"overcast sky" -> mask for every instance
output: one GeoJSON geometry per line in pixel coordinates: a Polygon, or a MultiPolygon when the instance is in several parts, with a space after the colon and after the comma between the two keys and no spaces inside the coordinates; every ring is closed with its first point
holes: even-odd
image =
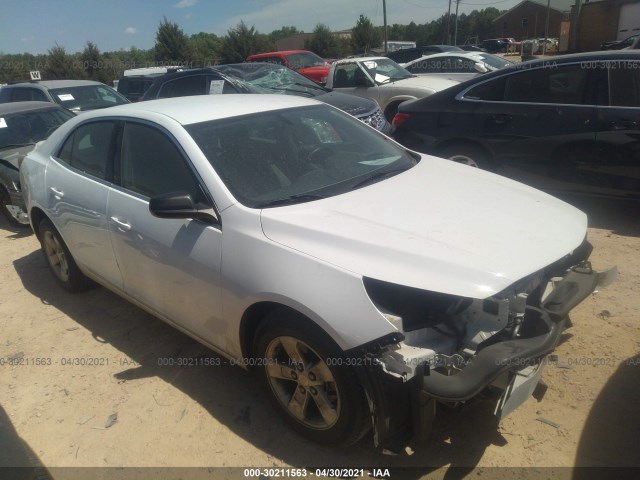
{"type": "MultiPolygon", "coordinates": [[[[0,53],[8,54],[26,52],[36,54],[44,53],[56,44],[63,46],[70,53],[81,51],[89,40],[95,43],[101,51],[113,51],[133,46],[146,50],[153,46],[158,25],[164,16],[176,23],[189,35],[200,32],[205,32],[223,35],[242,20],[262,33],[269,33],[283,26],[293,26],[310,33],[317,23],[324,23],[334,30],[352,29],[361,13],[368,16],[375,25],[383,25],[382,0],[0,0],[0,53]]],[[[449,0],[386,0],[388,24],[426,23],[447,12],[449,0]]],[[[520,0],[466,0],[459,2],[460,14],[491,6],[500,9],[509,9],[520,0]]],[[[451,11],[456,11],[454,0],[451,11]]]]}

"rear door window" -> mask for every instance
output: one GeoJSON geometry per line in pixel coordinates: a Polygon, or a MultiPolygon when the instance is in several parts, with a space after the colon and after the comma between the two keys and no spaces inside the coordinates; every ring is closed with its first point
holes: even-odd
{"type": "Polygon", "coordinates": [[[108,180],[110,176],[112,161],[115,150],[115,136],[118,122],[114,121],[99,121],[81,125],[66,139],[57,157],[72,167],[101,179],[108,180]]]}

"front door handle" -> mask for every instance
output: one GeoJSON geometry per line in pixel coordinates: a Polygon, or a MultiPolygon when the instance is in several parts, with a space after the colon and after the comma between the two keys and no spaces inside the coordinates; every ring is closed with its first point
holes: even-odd
{"type": "Polygon", "coordinates": [[[57,189],[53,187],[50,187],[50,190],[56,198],[56,199],[60,200],[63,196],[64,198],[64,192],[57,189]]]}
{"type": "Polygon", "coordinates": [[[119,230],[123,232],[131,230],[131,225],[127,223],[122,221],[119,218],[111,216],[110,218],[113,222],[117,224],[119,230]]]}

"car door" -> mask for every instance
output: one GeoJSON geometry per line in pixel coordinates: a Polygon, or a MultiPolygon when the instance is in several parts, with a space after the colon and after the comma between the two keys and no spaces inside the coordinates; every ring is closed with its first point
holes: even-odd
{"type": "Polygon", "coordinates": [[[598,72],[603,78],[599,83],[601,100],[598,105],[598,114],[596,139],[597,143],[596,155],[592,162],[584,167],[595,180],[593,187],[597,193],[634,198],[640,198],[640,60],[614,60],[598,63],[598,72]]]}
{"type": "Polygon", "coordinates": [[[474,102],[465,117],[461,130],[472,136],[479,135],[492,152],[497,165],[504,174],[541,188],[553,188],[582,191],[585,187],[580,171],[584,155],[594,147],[596,113],[594,80],[590,71],[579,64],[560,65],[550,64],[539,68],[524,69],[483,82],[464,93],[464,100],[474,102]]]}
{"type": "Polygon", "coordinates": [[[72,255],[78,264],[118,289],[122,289],[122,279],[111,244],[107,214],[107,200],[111,184],[116,140],[120,126],[120,122],[113,120],[84,123],[78,126],[67,138],[60,149],[47,165],[45,176],[47,199],[46,211],[67,244],[72,255]]]}
{"type": "Polygon", "coordinates": [[[371,98],[379,103],[380,99],[379,85],[375,85],[362,66],[357,62],[349,62],[337,64],[334,71],[333,86],[333,90],[341,92],[355,95],[366,98],[371,98]]]}
{"type": "Polygon", "coordinates": [[[218,348],[225,349],[222,320],[220,281],[221,248],[222,234],[220,226],[193,219],[170,219],[154,217],[149,210],[149,201],[152,196],[179,191],[188,192],[195,201],[210,201],[193,168],[175,139],[165,130],[155,125],[128,121],[124,127],[115,184],[109,195],[108,214],[112,243],[123,278],[125,292],[165,319],[201,338],[218,348]]]}

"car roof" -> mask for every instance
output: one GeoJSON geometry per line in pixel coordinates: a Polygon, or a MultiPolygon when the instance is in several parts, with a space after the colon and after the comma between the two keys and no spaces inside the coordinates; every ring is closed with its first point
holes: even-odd
{"type": "Polygon", "coordinates": [[[25,87],[27,86],[31,87],[35,86],[39,86],[45,89],[61,88],[65,88],[81,86],[96,85],[100,85],[104,86],[104,84],[100,82],[88,80],[43,80],[45,81],[29,82],[24,82],[11,84],[10,87],[25,87]]]}
{"type": "Polygon", "coordinates": [[[474,59],[479,58],[483,55],[488,55],[487,53],[474,51],[449,51],[447,52],[441,52],[423,56],[417,59],[412,60],[405,63],[409,64],[420,61],[428,59],[432,59],[437,58],[455,56],[460,56],[474,59]]]}
{"type": "Polygon", "coordinates": [[[359,57],[349,58],[337,60],[334,64],[349,63],[351,63],[355,61],[362,62],[366,61],[387,60],[392,60],[391,58],[384,56],[373,56],[369,57],[359,57]]]}
{"type": "Polygon", "coordinates": [[[307,106],[325,105],[321,102],[307,98],[285,95],[259,95],[226,94],[222,95],[208,95],[168,98],[127,104],[89,112],[82,115],[82,119],[91,119],[95,118],[119,116],[150,119],[157,115],[166,116],[184,125],[208,121],[235,117],[250,114],[283,109],[307,106]]]}
{"type": "Polygon", "coordinates": [[[247,58],[259,58],[263,56],[283,56],[291,54],[302,53],[314,53],[307,50],[290,50],[286,51],[280,51],[261,53],[248,56],[247,58]]]}
{"type": "Polygon", "coordinates": [[[59,105],[50,102],[32,101],[25,101],[21,102],[15,102],[0,104],[0,115],[8,115],[17,113],[44,110],[59,109],[63,109],[59,105]]]}

